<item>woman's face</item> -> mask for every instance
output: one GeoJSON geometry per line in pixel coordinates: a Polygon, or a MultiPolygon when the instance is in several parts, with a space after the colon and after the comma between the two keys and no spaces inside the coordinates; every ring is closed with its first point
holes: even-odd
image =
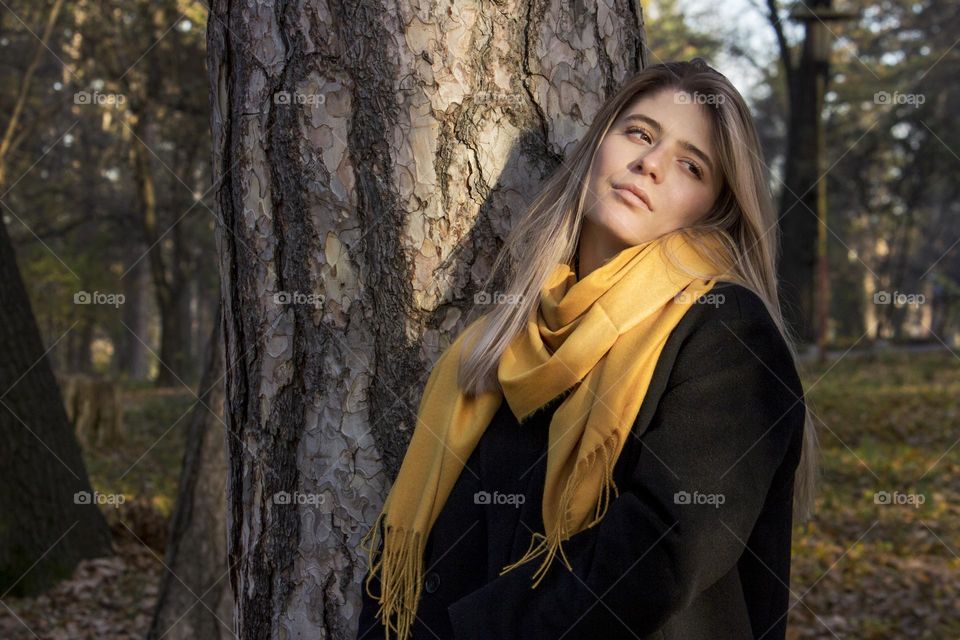
{"type": "Polygon", "coordinates": [[[627,247],[651,240],[676,229],[689,226],[707,213],[719,195],[722,181],[718,172],[717,157],[711,145],[711,125],[704,110],[713,107],[695,103],[690,94],[667,89],[640,98],[624,109],[600,143],[588,181],[584,206],[586,219],[606,235],[609,242],[627,247]],[[628,191],[631,186],[644,192],[648,207],[628,191]]]}

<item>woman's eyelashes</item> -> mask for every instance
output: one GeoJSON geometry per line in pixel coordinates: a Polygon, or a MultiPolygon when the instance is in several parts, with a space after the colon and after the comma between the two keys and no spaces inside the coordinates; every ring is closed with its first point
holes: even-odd
{"type": "MultiPolygon", "coordinates": [[[[684,159],[682,161],[688,166],[691,173],[697,180],[702,180],[703,176],[703,170],[693,161],[684,159]]],[[[646,137],[647,142],[652,143],[653,141],[652,136],[644,129],[637,127],[630,127],[625,130],[627,134],[636,133],[641,134],[646,137]]]]}
{"type": "Polygon", "coordinates": [[[637,127],[630,127],[626,129],[626,133],[641,133],[647,137],[648,141],[652,142],[652,138],[647,131],[641,128],[637,127]]]}

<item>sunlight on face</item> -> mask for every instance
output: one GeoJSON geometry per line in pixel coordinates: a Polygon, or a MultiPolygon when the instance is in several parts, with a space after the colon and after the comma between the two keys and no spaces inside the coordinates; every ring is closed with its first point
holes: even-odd
{"type": "Polygon", "coordinates": [[[653,239],[676,229],[689,226],[707,213],[719,195],[722,182],[717,157],[711,143],[711,126],[705,110],[714,107],[694,103],[688,94],[668,89],[641,98],[628,105],[614,122],[600,143],[588,181],[588,189],[584,203],[586,220],[607,235],[610,243],[628,247],[653,239]],[[643,191],[649,203],[649,208],[624,188],[631,185],[643,191]]]}

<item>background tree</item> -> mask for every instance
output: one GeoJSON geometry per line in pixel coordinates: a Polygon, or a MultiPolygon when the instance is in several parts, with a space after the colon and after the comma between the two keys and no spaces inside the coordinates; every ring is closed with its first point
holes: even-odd
{"type": "Polygon", "coordinates": [[[726,43],[717,32],[701,28],[701,21],[710,8],[696,9],[682,5],[678,0],[652,0],[644,3],[646,27],[651,63],[678,60],[686,60],[697,56],[702,57],[715,65],[717,55],[724,50],[726,43]]]}
{"type": "MultiPolygon", "coordinates": [[[[143,248],[140,258],[148,263],[161,326],[157,384],[167,386],[194,379],[191,304],[214,299],[212,284],[212,233],[197,232],[213,228],[202,201],[208,176],[205,150],[210,146],[204,115],[206,111],[202,81],[205,75],[199,32],[204,19],[200,5],[192,5],[182,11],[173,0],[161,2],[139,2],[130,7],[131,25],[111,19],[109,14],[128,10],[108,4],[91,5],[82,24],[90,30],[84,41],[84,59],[96,61],[95,70],[111,79],[107,85],[122,96],[127,107],[117,115],[122,137],[128,142],[127,151],[143,248]],[[207,295],[192,298],[190,283],[203,281],[207,295]],[[134,60],[126,53],[131,51],[145,52],[134,60]]],[[[127,278],[131,266],[121,276],[127,278]]]]}
{"type": "Polygon", "coordinates": [[[891,339],[925,338],[937,344],[956,344],[956,324],[948,330],[948,320],[960,311],[960,253],[957,240],[960,236],[960,186],[955,179],[960,143],[954,106],[960,99],[960,93],[951,75],[960,59],[952,34],[960,27],[960,14],[934,2],[924,5],[902,0],[861,5],[862,21],[844,27],[843,40],[851,45],[838,47],[835,56],[836,77],[832,92],[827,95],[829,157],[841,159],[826,177],[834,213],[831,262],[843,270],[833,277],[849,286],[837,286],[832,314],[839,330],[849,336],[891,339]],[[901,304],[873,297],[882,293],[923,294],[923,304],[901,304]]]}
{"type": "MultiPolygon", "coordinates": [[[[54,340],[78,319],[66,339],[67,348],[56,354],[58,368],[67,371],[93,371],[138,379],[151,374],[162,387],[195,382],[202,363],[202,352],[217,296],[213,238],[213,216],[208,204],[209,166],[206,153],[209,143],[202,32],[205,14],[202,4],[173,2],[99,3],[77,0],[70,6],[72,24],[64,30],[62,52],[47,55],[38,72],[53,89],[28,96],[31,109],[41,110],[51,104],[59,109],[48,120],[57,154],[40,140],[26,139],[20,144],[25,177],[5,200],[21,220],[11,230],[15,244],[22,249],[21,262],[29,281],[38,285],[31,290],[45,339],[54,340]],[[119,309],[73,305],[73,293],[79,290],[122,293],[131,304],[119,309]],[[97,344],[109,344],[110,353],[96,353],[97,344]],[[43,163],[28,171],[39,157],[43,163]]],[[[17,38],[33,38],[26,29],[17,38]]]]}
{"type": "MultiPolygon", "coordinates": [[[[785,318],[798,338],[806,342],[813,342],[817,338],[816,305],[818,242],[817,185],[822,177],[818,165],[818,129],[822,115],[817,99],[819,78],[829,79],[829,61],[818,60],[817,37],[831,27],[824,28],[814,19],[808,20],[802,44],[792,48],[785,33],[785,22],[790,19],[775,0],[767,0],[767,17],[774,31],[779,49],[779,66],[785,86],[787,120],[784,171],[780,193],[779,222],[782,231],[781,256],[779,264],[779,290],[785,318]]],[[[811,0],[806,4],[790,5],[808,12],[819,12],[831,9],[831,0],[811,0]]]]}
{"type": "Polygon", "coordinates": [[[171,639],[215,639],[233,637],[233,602],[227,571],[225,491],[226,473],[226,436],[223,423],[223,355],[220,325],[218,320],[208,341],[207,356],[198,399],[191,413],[180,477],[176,508],[171,523],[164,564],[165,568],[152,624],[147,636],[148,640],[171,639]]]}
{"type": "Polygon", "coordinates": [[[0,455],[0,596],[34,594],[69,576],[79,560],[112,554],[109,531],[96,503],[78,445],[68,422],[53,373],[37,328],[4,223],[0,223],[0,308],[4,312],[0,327],[0,402],[0,427],[4,440],[0,455]]]}
{"type": "MultiPolygon", "coordinates": [[[[78,445],[72,433],[16,261],[4,221],[0,219],[0,309],[4,310],[0,331],[0,410],[0,425],[5,441],[0,458],[0,595],[37,593],[69,575],[79,560],[112,554],[107,524],[97,507],[78,445]]],[[[11,163],[8,159],[24,139],[21,119],[43,51],[48,43],[63,3],[54,2],[32,59],[20,81],[15,107],[8,118],[0,146],[0,194],[7,194],[11,163]]]]}

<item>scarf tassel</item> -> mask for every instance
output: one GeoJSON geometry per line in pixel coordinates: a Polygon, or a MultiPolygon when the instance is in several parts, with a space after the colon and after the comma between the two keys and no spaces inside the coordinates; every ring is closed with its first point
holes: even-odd
{"type": "Polygon", "coordinates": [[[593,520],[577,531],[588,529],[600,522],[606,513],[610,502],[610,489],[618,498],[619,492],[613,479],[614,454],[618,445],[618,434],[614,431],[600,447],[578,463],[576,471],[568,478],[560,499],[560,510],[561,514],[549,537],[534,532],[528,551],[517,561],[503,568],[499,575],[502,575],[546,553],[544,561],[533,576],[534,582],[531,589],[538,586],[558,552],[568,570],[573,571],[572,567],[562,548],[562,541],[568,539],[572,533],[567,525],[569,517],[569,506],[574,494],[582,481],[584,474],[579,472],[583,467],[588,467],[595,462],[597,453],[603,453],[603,475],[602,484],[593,520]]]}
{"type": "Polygon", "coordinates": [[[396,633],[398,639],[403,640],[409,637],[415,618],[423,582],[423,559],[425,540],[421,532],[400,529],[394,526],[387,525],[382,552],[374,562],[380,542],[380,524],[385,515],[385,510],[361,541],[361,546],[367,553],[371,561],[366,582],[366,592],[372,599],[380,601],[381,605],[376,615],[385,626],[385,639],[389,640],[391,629],[396,633]],[[378,569],[381,575],[382,596],[371,593],[370,583],[378,569]]]}
{"type": "MultiPolygon", "coordinates": [[[[380,542],[380,525],[386,514],[385,510],[361,541],[361,547],[366,551],[371,562],[365,586],[368,595],[381,603],[377,616],[385,626],[385,639],[389,640],[391,630],[395,632],[399,640],[409,638],[422,588],[423,558],[425,539],[421,532],[400,529],[387,525],[382,552],[378,553],[380,542]],[[379,571],[381,575],[382,596],[371,592],[372,578],[379,571]]],[[[560,512],[565,515],[559,518],[549,537],[534,532],[530,547],[522,558],[502,569],[499,576],[544,554],[546,558],[533,576],[534,582],[531,588],[538,587],[558,552],[568,570],[573,569],[562,547],[562,540],[568,539],[571,533],[567,525],[570,503],[585,474],[575,472],[568,480],[560,499],[560,512]]],[[[613,479],[614,454],[618,445],[618,434],[614,431],[600,447],[578,463],[577,471],[587,468],[596,461],[597,454],[603,454],[603,474],[602,485],[592,521],[579,530],[588,529],[601,521],[609,506],[611,488],[617,498],[620,494],[613,479]]]]}

